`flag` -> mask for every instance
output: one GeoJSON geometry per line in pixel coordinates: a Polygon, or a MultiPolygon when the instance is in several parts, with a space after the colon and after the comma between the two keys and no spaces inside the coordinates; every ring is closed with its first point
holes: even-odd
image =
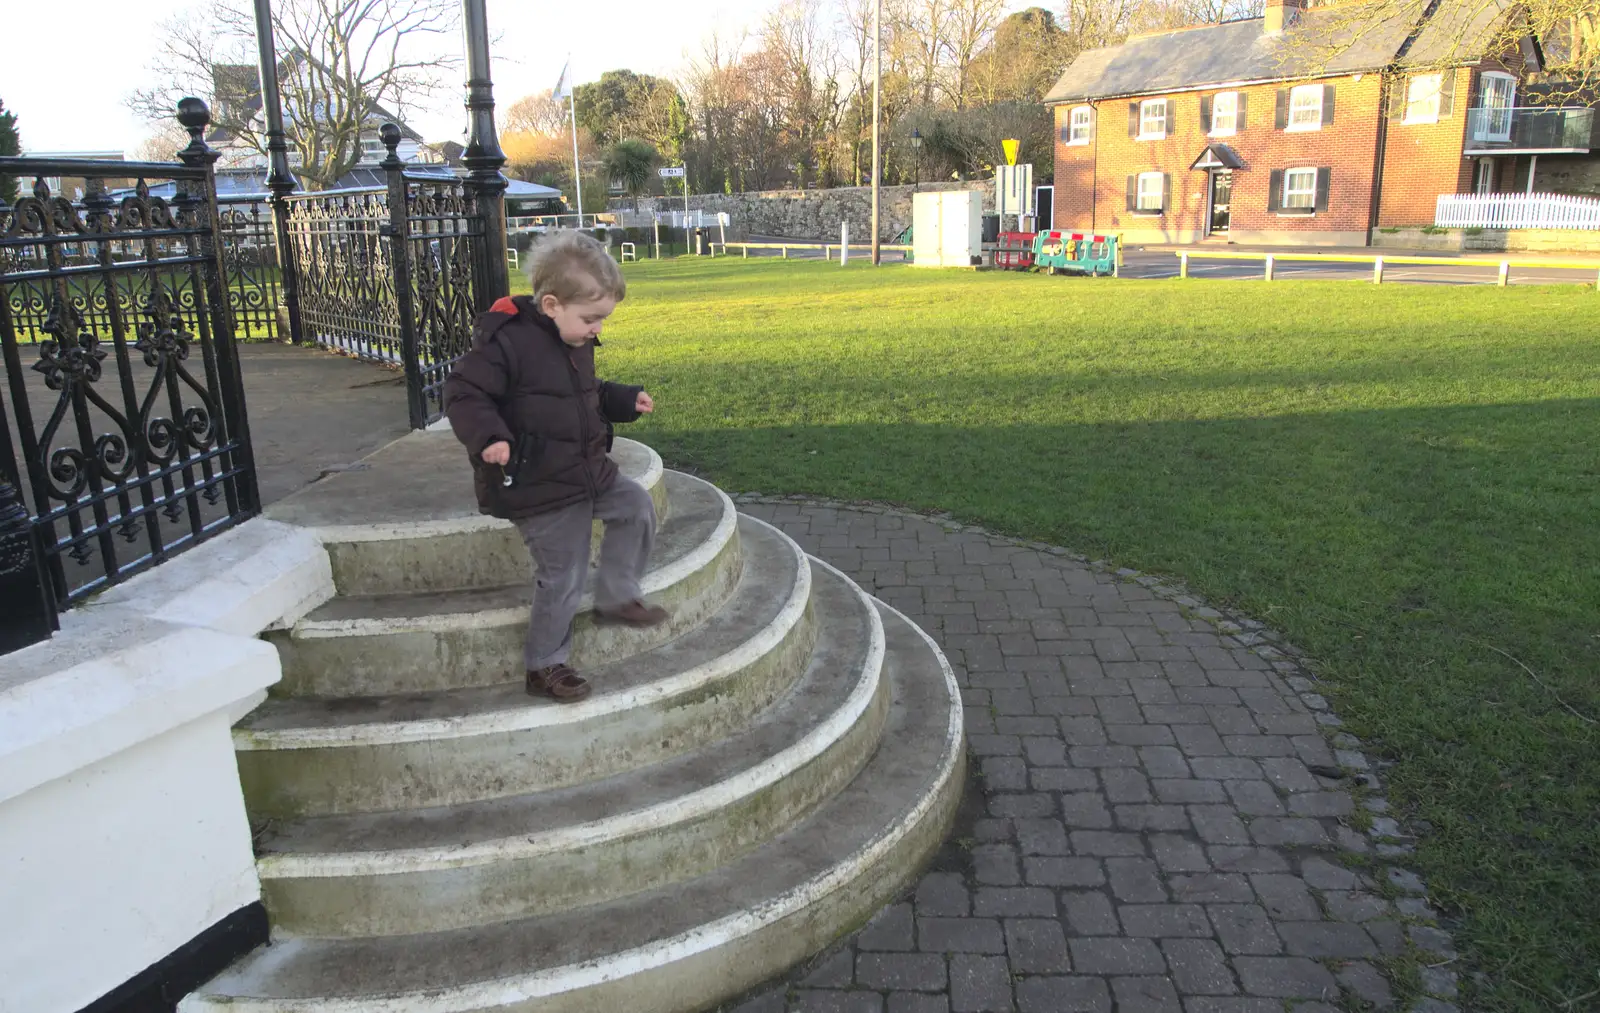
{"type": "Polygon", "coordinates": [[[570,60],[564,65],[559,79],[552,93],[552,97],[556,99],[564,99],[571,96],[571,85],[569,80],[570,60]]]}

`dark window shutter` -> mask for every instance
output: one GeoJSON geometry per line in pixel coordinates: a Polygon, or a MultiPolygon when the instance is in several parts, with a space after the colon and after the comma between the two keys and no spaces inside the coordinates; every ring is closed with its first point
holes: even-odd
{"type": "Polygon", "coordinates": [[[1140,131],[1140,102],[1130,102],[1129,107],[1129,138],[1137,138],[1140,131]]]}
{"type": "Polygon", "coordinates": [[[1284,170],[1276,169],[1270,172],[1268,203],[1267,208],[1269,212],[1277,212],[1280,208],[1284,177],[1284,170]]]}
{"type": "Polygon", "coordinates": [[[1330,84],[1324,86],[1323,92],[1322,115],[1321,123],[1324,127],[1334,123],[1336,86],[1330,84]]]}
{"type": "Polygon", "coordinates": [[[1137,209],[1138,187],[1138,176],[1135,174],[1127,176],[1127,210],[1132,213],[1137,209]]]}
{"type": "Polygon", "coordinates": [[[1212,129],[1212,119],[1213,101],[1212,96],[1202,96],[1200,102],[1200,128],[1203,134],[1209,134],[1212,129]]]}
{"type": "Polygon", "coordinates": [[[1175,127],[1175,122],[1177,110],[1177,99],[1170,98],[1165,101],[1165,113],[1164,136],[1169,137],[1174,136],[1176,132],[1175,127]]]}
{"type": "Polygon", "coordinates": [[[1391,120],[1401,121],[1404,117],[1409,87],[1409,78],[1397,75],[1389,77],[1390,89],[1388,108],[1388,115],[1391,120]]]}
{"type": "Polygon", "coordinates": [[[1247,124],[1247,94],[1241,91],[1236,94],[1237,111],[1236,116],[1236,129],[1243,131],[1247,124]]]}
{"type": "Polygon", "coordinates": [[[1281,131],[1286,128],[1288,124],[1290,97],[1289,89],[1277,89],[1276,96],[1275,127],[1281,131]]]}
{"type": "Polygon", "coordinates": [[[1162,179],[1162,213],[1169,213],[1172,209],[1171,192],[1171,177],[1170,173],[1164,173],[1162,179]]]}
{"type": "Polygon", "coordinates": [[[1439,114],[1442,119],[1453,115],[1456,80],[1456,72],[1448,69],[1442,72],[1439,108],[1439,114]]]}
{"type": "Polygon", "coordinates": [[[1328,211],[1331,179],[1331,168],[1324,167],[1317,170],[1317,187],[1315,199],[1315,211],[1320,212],[1328,211]]]}
{"type": "Polygon", "coordinates": [[[1059,139],[1061,143],[1067,143],[1070,139],[1070,118],[1068,123],[1063,125],[1060,129],[1059,134],[1059,139]]]}

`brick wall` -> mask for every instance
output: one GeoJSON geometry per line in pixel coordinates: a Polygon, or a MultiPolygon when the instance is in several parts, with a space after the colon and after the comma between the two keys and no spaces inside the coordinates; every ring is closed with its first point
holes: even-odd
{"type": "Polygon", "coordinates": [[[1387,120],[1387,140],[1378,227],[1397,227],[1433,224],[1438,196],[1447,193],[1467,193],[1473,190],[1474,162],[1463,156],[1468,110],[1475,94],[1473,69],[1463,68],[1450,72],[1454,80],[1454,103],[1450,115],[1442,115],[1436,123],[1405,123],[1399,114],[1387,120]]]}
{"type": "Polygon", "coordinates": [[[1211,140],[1231,146],[1244,163],[1233,175],[1231,234],[1235,240],[1314,242],[1336,235],[1340,241],[1364,241],[1370,215],[1376,139],[1380,121],[1381,77],[1370,74],[1324,81],[1334,86],[1334,121],[1316,130],[1293,132],[1276,128],[1277,85],[1238,89],[1247,97],[1245,122],[1234,136],[1212,138],[1202,132],[1201,99],[1213,92],[1172,94],[1176,116],[1165,140],[1138,140],[1129,136],[1129,101],[1117,100],[1095,103],[1097,144],[1072,145],[1061,142],[1061,129],[1069,123],[1072,106],[1057,107],[1056,210],[1058,227],[1123,232],[1138,240],[1194,241],[1206,227],[1209,178],[1206,172],[1189,168],[1211,140]],[[1312,216],[1269,212],[1271,172],[1300,166],[1329,169],[1328,207],[1312,216]],[[1146,171],[1167,172],[1171,182],[1168,206],[1160,217],[1128,213],[1127,176],[1146,171]]]}

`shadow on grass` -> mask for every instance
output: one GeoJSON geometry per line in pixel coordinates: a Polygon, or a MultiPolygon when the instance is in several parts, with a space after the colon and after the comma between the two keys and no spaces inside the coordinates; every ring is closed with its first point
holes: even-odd
{"type": "Polygon", "coordinates": [[[987,526],[1182,577],[1199,593],[1267,620],[1311,654],[1350,728],[1397,764],[1386,775],[1394,802],[1426,831],[1418,856],[1437,901],[1453,915],[1473,968],[1489,976],[1476,1009],[1543,1010],[1591,990],[1600,960],[1600,918],[1593,901],[1600,886],[1600,734],[1555,698],[1588,717],[1600,717],[1600,542],[1600,398],[1486,406],[1354,411],[1229,420],[1104,424],[952,426],[907,423],[675,430],[663,419],[637,431],[674,466],[697,470],[732,491],[799,492],[941,510],[987,526]]]}

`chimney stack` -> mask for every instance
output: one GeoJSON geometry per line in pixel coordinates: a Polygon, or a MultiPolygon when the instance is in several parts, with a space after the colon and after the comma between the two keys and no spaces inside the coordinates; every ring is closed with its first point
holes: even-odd
{"type": "Polygon", "coordinates": [[[1264,30],[1266,34],[1273,35],[1280,34],[1295,22],[1299,12],[1305,9],[1307,0],[1266,0],[1264,30]]]}

